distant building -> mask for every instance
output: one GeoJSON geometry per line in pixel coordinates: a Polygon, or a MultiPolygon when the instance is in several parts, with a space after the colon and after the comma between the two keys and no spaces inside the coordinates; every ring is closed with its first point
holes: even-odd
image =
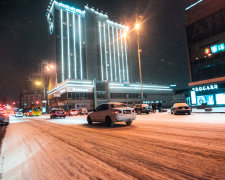
{"type": "MultiPolygon", "coordinates": [[[[49,98],[51,106],[66,106],[70,108],[75,108],[86,107],[91,110],[102,103],[109,101],[118,101],[130,104],[140,102],[140,84],[135,84],[130,81],[130,64],[128,43],[124,35],[130,28],[110,20],[108,15],[93,8],[79,4],[71,3],[71,1],[51,1],[47,13],[47,17],[49,25],[49,30],[53,44],[50,48],[53,53],[57,68],[57,79],[50,81],[49,98]],[[50,82],[56,82],[55,86],[50,82]]],[[[169,102],[173,94],[173,90],[169,86],[146,84],[143,86],[144,96],[144,101],[147,103],[153,101],[162,101],[169,102]]]]}
{"type": "Polygon", "coordinates": [[[225,106],[225,1],[217,0],[210,0],[198,1],[196,0],[196,3],[186,8],[187,16],[186,29],[188,49],[189,59],[189,64],[190,76],[191,82],[189,83],[190,89],[188,100],[190,104],[199,106],[203,104],[203,105],[214,106],[225,106]]]}
{"type": "Polygon", "coordinates": [[[46,92],[45,92],[47,95],[47,84],[48,78],[46,73],[46,69],[45,69],[48,62],[47,60],[42,60],[39,64],[37,70],[37,72],[33,72],[26,76],[25,79],[25,85],[22,93],[20,97],[20,106],[24,108],[30,108],[36,106],[40,106],[44,107],[45,105],[46,104],[42,102],[47,99],[44,99],[44,85],[46,88],[46,92]],[[40,86],[36,86],[35,82],[37,82],[37,81],[41,82],[41,84],[40,86]]]}

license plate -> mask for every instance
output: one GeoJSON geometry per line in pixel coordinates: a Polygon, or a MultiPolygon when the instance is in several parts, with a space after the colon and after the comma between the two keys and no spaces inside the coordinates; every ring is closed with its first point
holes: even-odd
{"type": "Polygon", "coordinates": [[[125,110],[124,109],[123,114],[131,114],[131,110],[125,110]]]}

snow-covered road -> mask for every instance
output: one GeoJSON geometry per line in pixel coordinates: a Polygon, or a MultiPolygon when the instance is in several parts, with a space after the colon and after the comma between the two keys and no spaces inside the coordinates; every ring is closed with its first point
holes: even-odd
{"type": "Polygon", "coordinates": [[[38,118],[24,118],[12,119],[12,123],[8,126],[2,146],[0,169],[2,179],[10,180],[27,179],[90,179],[198,179],[224,179],[225,175],[225,114],[195,114],[184,116],[180,115],[176,116],[166,113],[158,114],[138,115],[136,120],[131,127],[123,124],[117,124],[111,128],[107,128],[102,124],[95,124],[92,126],[88,126],[84,116],[74,117],[63,119],[51,120],[46,116],[38,118]]]}

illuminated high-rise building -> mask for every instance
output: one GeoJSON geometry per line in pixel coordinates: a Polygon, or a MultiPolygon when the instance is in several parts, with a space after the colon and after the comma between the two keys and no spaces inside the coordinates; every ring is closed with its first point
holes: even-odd
{"type": "MultiPolygon", "coordinates": [[[[136,100],[140,100],[139,96],[140,86],[139,84],[131,84],[130,79],[130,74],[129,45],[125,35],[130,30],[127,26],[111,21],[107,14],[86,6],[80,4],[58,1],[51,0],[47,12],[47,16],[51,38],[54,43],[52,46],[55,61],[57,68],[56,75],[57,79],[55,85],[49,91],[50,104],[54,106],[58,105],[63,106],[85,106],[91,109],[106,101],[112,101],[113,98],[118,101],[125,101],[123,99],[130,103],[129,98],[133,97],[132,103],[136,100]]],[[[161,92],[168,93],[172,92],[168,86],[161,86],[152,85],[148,86],[143,86],[145,91],[161,92]]]]}

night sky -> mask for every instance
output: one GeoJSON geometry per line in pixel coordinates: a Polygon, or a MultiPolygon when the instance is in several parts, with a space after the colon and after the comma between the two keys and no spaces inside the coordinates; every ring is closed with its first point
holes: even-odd
{"type": "MultiPolygon", "coordinates": [[[[110,19],[127,25],[130,27],[135,23],[135,14],[142,15],[144,23],[142,24],[141,37],[142,60],[143,78],[144,83],[171,84],[177,84],[179,88],[186,88],[189,81],[187,58],[186,42],[184,25],[185,23],[185,10],[186,2],[181,0],[81,0],[84,2],[98,9],[108,13],[110,19]]],[[[24,81],[27,74],[38,69],[36,66],[42,59],[48,59],[48,50],[49,46],[48,41],[48,27],[45,15],[49,0],[0,0],[0,84],[2,96],[13,97],[18,97],[23,88],[24,81]]],[[[130,56],[132,65],[131,69],[132,73],[132,78],[134,82],[139,81],[137,55],[135,46],[129,46],[132,50],[130,56]]],[[[135,42],[135,34],[130,32],[129,36],[131,44],[135,42]]]]}

